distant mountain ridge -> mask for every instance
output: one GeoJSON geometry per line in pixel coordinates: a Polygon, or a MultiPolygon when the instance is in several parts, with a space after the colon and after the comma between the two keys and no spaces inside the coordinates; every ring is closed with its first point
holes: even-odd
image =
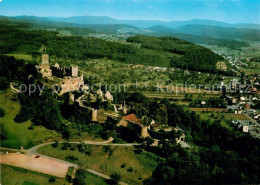
{"type": "Polygon", "coordinates": [[[186,25],[204,25],[215,26],[228,27],[241,28],[256,29],[260,30],[260,24],[242,23],[234,24],[211,20],[198,19],[194,19],[186,21],[168,21],[146,20],[123,20],[117,19],[107,16],[83,16],[61,17],[47,17],[25,16],[14,16],[14,18],[27,19],[29,18],[33,20],[34,19],[36,20],[40,18],[41,19],[46,21],[50,20],[60,22],[64,22],[78,24],[125,24],[142,28],[150,27],[155,26],[162,26],[171,28],[175,28],[186,25]]]}
{"type": "MultiPolygon", "coordinates": [[[[127,21],[128,23],[105,16],[101,17],[90,16],[72,17],[65,18],[55,17],[43,17],[27,16],[5,17],[0,17],[0,21],[23,22],[33,24],[33,29],[41,29],[56,28],[60,30],[69,30],[75,35],[82,35],[90,33],[121,34],[135,35],[142,34],[140,35],[161,36],[170,36],[185,40],[197,44],[201,44],[222,46],[234,49],[248,46],[247,40],[254,41],[260,41],[260,30],[244,28],[224,27],[231,24],[216,21],[204,20],[179,21],[175,21],[175,26],[170,27],[158,25],[155,26],[145,27],[149,24],[159,24],[161,23],[166,24],[174,22],[152,21],[144,22],[141,28],[133,25],[135,21],[127,21]],[[217,25],[219,26],[211,26],[210,24],[217,25]],[[185,21],[188,25],[183,25],[185,21]],[[210,25],[199,25],[201,24],[208,24],[210,25]],[[198,23],[196,24],[189,24],[191,23],[198,23]]],[[[139,23],[143,21],[138,21],[139,23]]]]}

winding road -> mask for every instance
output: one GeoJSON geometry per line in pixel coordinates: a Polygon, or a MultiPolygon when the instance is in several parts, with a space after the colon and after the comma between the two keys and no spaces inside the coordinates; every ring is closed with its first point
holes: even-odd
{"type": "MultiPolygon", "coordinates": [[[[41,154],[37,152],[37,149],[47,145],[53,144],[55,142],[47,142],[49,143],[45,143],[37,145],[31,148],[26,150],[24,149],[19,150],[17,149],[6,148],[0,147],[0,150],[8,150],[13,152],[17,152],[24,153],[24,155],[29,156],[39,156],[42,158],[47,159],[51,161],[61,163],[67,166],[72,166],[76,169],[80,167],[83,168],[90,173],[94,174],[105,179],[110,179],[110,177],[97,171],[87,168],[85,168],[76,164],[72,163],[62,160],[48,156],[41,154]]],[[[74,142],[68,142],[71,143],[78,144],[82,143],[90,145],[101,145],[120,146],[136,146],[141,144],[135,143],[124,143],[126,144],[111,143],[113,140],[113,138],[109,138],[107,141],[101,142],[90,141],[74,142]]],[[[119,184],[124,185],[128,185],[125,183],[120,181],[119,184]]],[[[65,143],[65,141],[61,142],[58,143],[65,143]]],[[[1,162],[2,164],[2,161],[1,162]]]]}

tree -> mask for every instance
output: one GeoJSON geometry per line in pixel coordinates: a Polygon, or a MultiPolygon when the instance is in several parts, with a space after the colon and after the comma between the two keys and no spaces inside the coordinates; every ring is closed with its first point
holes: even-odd
{"type": "Polygon", "coordinates": [[[74,182],[73,180],[73,184],[78,185],[85,185],[86,184],[85,180],[87,176],[87,172],[83,169],[78,169],[76,172],[74,182]]]}
{"type": "Polygon", "coordinates": [[[9,86],[9,82],[7,78],[5,77],[0,77],[0,90],[4,90],[8,88],[9,86]]]}
{"type": "Polygon", "coordinates": [[[4,117],[5,113],[4,109],[2,108],[0,108],[0,117],[4,117]]]}
{"type": "Polygon", "coordinates": [[[119,174],[115,173],[114,173],[110,175],[112,185],[113,184],[118,184],[119,180],[120,182],[121,176],[119,174]]]}
{"type": "Polygon", "coordinates": [[[5,129],[4,130],[4,126],[1,122],[0,125],[0,139],[1,141],[7,139],[8,135],[5,129]]]}
{"type": "Polygon", "coordinates": [[[53,177],[50,177],[49,182],[55,182],[57,180],[53,177]]]}

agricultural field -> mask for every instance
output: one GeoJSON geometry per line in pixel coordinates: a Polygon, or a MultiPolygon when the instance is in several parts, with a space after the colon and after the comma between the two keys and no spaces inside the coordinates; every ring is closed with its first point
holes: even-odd
{"type": "Polygon", "coordinates": [[[65,179],[55,178],[57,180],[54,182],[49,182],[49,180],[51,177],[51,176],[44,174],[28,170],[21,168],[1,164],[1,184],[6,185],[42,185],[46,184],[59,185],[69,185],[69,184],[65,179]]]}
{"type": "Polygon", "coordinates": [[[42,126],[35,126],[34,130],[29,130],[28,127],[30,127],[32,123],[29,119],[28,121],[21,123],[17,123],[13,120],[18,113],[20,109],[20,105],[18,100],[17,99],[17,94],[13,93],[10,88],[5,91],[0,91],[0,107],[4,109],[5,111],[5,116],[1,118],[0,119],[0,123],[4,125],[4,129],[6,130],[8,134],[8,138],[5,140],[1,141],[1,146],[4,147],[14,148],[19,149],[21,145],[25,148],[29,148],[37,144],[49,139],[55,138],[60,136],[61,135],[56,132],[51,130],[49,130],[42,126]]]}
{"type": "Polygon", "coordinates": [[[61,159],[69,161],[100,172],[109,175],[113,173],[117,173],[122,177],[122,181],[131,184],[142,184],[143,180],[148,178],[152,175],[152,171],[156,168],[159,163],[163,161],[162,159],[155,155],[151,153],[143,151],[139,154],[135,152],[135,148],[131,147],[115,146],[101,146],[87,145],[87,153],[81,153],[76,150],[70,150],[72,149],[62,150],[62,146],[60,143],[57,148],[53,148],[50,144],[38,149],[37,152],[50,156],[61,159]]]}
{"type": "Polygon", "coordinates": [[[258,73],[259,75],[260,71],[260,62],[250,62],[250,66],[247,68],[241,68],[240,70],[246,73],[247,74],[253,74],[258,73]]]}

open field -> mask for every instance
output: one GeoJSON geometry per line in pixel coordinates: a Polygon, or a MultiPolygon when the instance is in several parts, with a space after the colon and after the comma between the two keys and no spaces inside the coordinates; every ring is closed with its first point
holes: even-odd
{"type": "Polygon", "coordinates": [[[0,160],[1,164],[4,164],[18,167],[23,168],[42,173],[51,175],[57,177],[61,178],[65,178],[67,171],[69,167],[69,164],[66,164],[59,161],[55,161],[55,160],[44,157],[34,158],[37,156],[33,155],[23,154],[10,153],[8,154],[2,154],[0,160]]]}
{"type": "Polygon", "coordinates": [[[189,108],[193,111],[205,111],[214,112],[212,111],[217,112],[227,112],[228,110],[224,108],[189,108]]]}
{"type": "Polygon", "coordinates": [[[1,164],[1,184],[6,185],[44,185],[48,184],[57,185],[66,185],[70,184],[64,179],[58,178],[56,178],[56,182],[54,182],[50,183],[49,180],[51,176],[28,170],[21,168],[1,164]]]}
{"type": "Polygon", "coordinates": [[[87,149],[90,153],[89,154],[81,153],[76,150],[72,152],[70,149],[64,150],[61,149],[62,144],[59,144],[58,148],[54,148],[50,145],[47,145],[37,150],[39,153],[65,160],[67,156],[72,156],[77,159],[73,162],[88,168],[98,171],[107,175],[111,175],[113,173],[118,173],[122,177],[122,181],[124,181],[130,184],[142,184],[142,180],[148,178],[152,175],[152,171],[156,168],[158,163],[163,160],[153,154],[144,151],[140,154],[136,154],[133,147],[113,146],[101,146],[87,145],[87,149]],[[123,163],[126,167],[122,167],[123,163]],[[131,166],[133,170],[131,172],[131,166]]]}
{"type": "Polygon", "coordinates": [[[107,185],[107,183],[106,183],[104,178],[100,177],[97,176],[88,172],[87,173],[87,177],[85,179],[86,184],[91,185],[107,185]]]}
{"type": "Polygon", "coordinates": [[[33,59],[31,55],[23,54],[7,54],[8,56],[12,56],[16,58],[17,59],[21,59],[25,60],[32,61],[33,59]]]}
{"type": "Polygon", "coordinates": [[[2,147],[16,148],[18,149],[23,144],[24,148],[28,148],[38,143],[40,143],[47,139],[54,138],[60,136],[57,132],[49,130],[41,126],[35,126],[34,130],[29,130],[28,128],[32,124],[30,120],[27,121],[22,123],[18,123],[14,122],[14,117],[18,114],[20,107],[18,100],[13,102],[12,98],[14,97],[15,93],[14,93],[9,89],[6,91],[0,91],[0,107],[4,109],[5,111],[5,116],[1,118],[0,119],[0,123],[4,125],[4,127],[8,134],[8,138],[0,143],[2,147]]]}
{"type": "MultiPolygon", "coordinates": [[[[177,93],[177,95],[174,91],[173,93],[167,92],[154,92],[146,91],[142,91],[142,92],[146,97],[153,98],[161,98],[174,99],[178,99],[180,100],[185,98],[185,93],[177,93]]],[[[208,99],[212,97],[218,97],[221,95],[217,93],[211,94],[213,93],[203,93],[204,91],[200,93],[198,93],[199,91],[199,89],[197,93],[186,93],[190,95],[192,94],[193,95],[193,99],[197,99],[199,96],[203,98],[204,99],[208,99]]],[[[208,90],[207,92],[209,92],[208,90]]]]}

